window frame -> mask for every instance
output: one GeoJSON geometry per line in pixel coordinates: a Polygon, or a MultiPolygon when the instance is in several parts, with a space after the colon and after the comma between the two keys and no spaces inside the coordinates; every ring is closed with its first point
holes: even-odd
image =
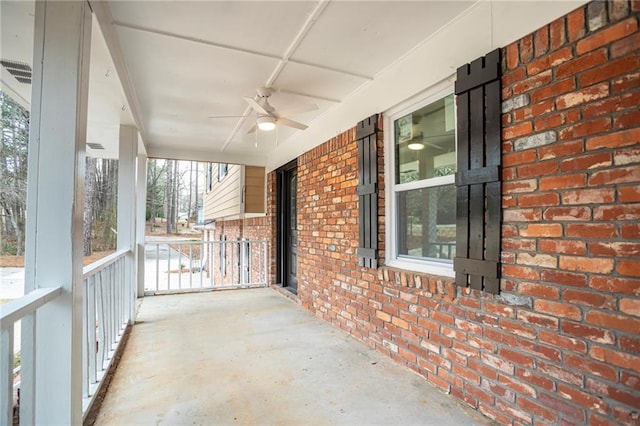
{"type": "Polygon", "coordinates": [[[221,182],[228,174],[228,163],[219,163],[217,164],[218,176],[218,182],[221,182]]]}
{"type": "MultiPolygon", "coordinates": [[[[425,180],[396,184],[396,162],[394,121],[423,107],[454,93],[454,75],[402,102],[383,113],[384,127],[385,189],[385,214],[387,221],[385,236],[386,249],[385,254],[385,265],[391,267],[435,275],[450,277],[455,277],[453,266],[453,259],[449,262],[398,256],[398,193],[416,189],[435,187],[455,183],[455,174],[430,178],[425,180]]],[[[456,153],[458,148],[457,119],[458,114],[454,113],[454,121],[456,153]]],[[[454,95],[454,108],[456,107],[454,95]]]]}

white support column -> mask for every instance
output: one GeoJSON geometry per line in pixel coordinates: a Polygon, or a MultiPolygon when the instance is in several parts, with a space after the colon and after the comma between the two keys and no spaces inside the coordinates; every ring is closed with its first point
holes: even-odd
{"type": "Polygon", "coordinates": [[[36,325],[34,318],[23,325],[22,348],[24,356],[22,365],[35,367],[22,369],[21,424],[82,424],[82,290],[83,218],[86,132],[91,31],[91,12],[86,1],[48,2],[36,2],[28,175],[25,285],[25,293],[40,288],[59,286],[63,288],[62,294],[39,310],[36,325]],[[29,330],[36,330],[35,339],[29,330]]]}
{"type": "Polygon", "coordinates": [[[135,303],[135,258],[134,253],[136,246],[136,160],[138,141],[138,133],[136,127],[121,124],[119,134],[118,190],[117,221],[117,250],[132,250],[126,260],[126,287],[128,291],[127,305],[129,309],[128,320],[132,324],[135,319],[134,311],[135,303]]]}
{"type": "Polygon", "coordinates": [[[144,297],[145,279],[145,234],[146,212],[147,182],[147,156],[139,153],[137,165],[137,210],[136,231],[137,253],[137,297],[144,297]]]}

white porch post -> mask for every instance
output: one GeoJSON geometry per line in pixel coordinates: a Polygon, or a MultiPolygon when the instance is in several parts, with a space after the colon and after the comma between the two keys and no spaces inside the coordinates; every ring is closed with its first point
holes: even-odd
{"type": "Polygon", "coordinates": [[[134,251],[136,247],[136,158],[138,142],[138,133],[135,127],[121,124],[119,134],[118,190],[117,217],[117,250],[132,250],[126,259],[125,287],[129,295],[126,302],[129,309],[128,316],[128,321],[131,325],[135,318],[135,260],[134,251]]]}
{"type": "Polygon", "coordinates": [[[146,212],[147,182],[147,156],[143,154],[138,154],[137,177],[137,217],[136,226],[137,258],[137,297],[144,297],[145,279],[145,234],[146,212]]]}
{"type": "Polygon", "coordinates": [[[91,12],[86,1],[48,2],[36,2],[28,177],[25,282],[25,293],[40,288],[62,286],[63,293],[38,311],[37,319],[23,324],[23,365],[34,365],[35,369],[25,368],[22,372],[22,396],[33,394],[28,389],[35,389],[35,398],[24,398],[21,402],[21,424],[82,424],[82,289],[83,219],[86,127],[87,115],[89,58],[91,37],[91,12]],[[36,330],[35,340],[31,331],[36,330]]]}

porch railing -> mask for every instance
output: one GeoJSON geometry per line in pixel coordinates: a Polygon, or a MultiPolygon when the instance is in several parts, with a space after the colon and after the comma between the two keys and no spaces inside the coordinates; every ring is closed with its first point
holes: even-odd
{"type": "MultiPolygon", "coordinates": [[[[113,360],[114,355],[121,341],[121,337],[128,323],[133,320],[132,314],[135,301],[134,280],[132,269],[133,261],[127,263],[127,257],[131,254],[131,250],[120,250],[88,266],[83,269],[83,327],[82,340],[83,416],[87,413],[113,360]]],[[[32,401],[28,410],[33,410],[38,403],[38,398],[46,398],[46,395],[37,395],[35,391],[35,381],[37,372],[34,364],[36,347],[36,317],[38,309],[62,294],[62,287],[36,289],[20,298],[3,305],[1,310],[0,381],[0,424],[13,424],[13,412],[19,389],[19,400],[24,401],[32,401]],[[23,343],[27,338],[32,344],[22,346],[21,366],[14,370],[14,336],[15,324],[24,319],[30,319],[31,327],[22,326],[23,343]],[[20,374],[30,372],[28,381],[20,380],[20,374]]],[[[20,417],[33,419],[33,413],[24,411],[26,407],[22,406],[20,417]]]]}
{"type": "Polygon", "coordinates": [[[121,341],[121,337],[128,323],[133,321],[132,313],[135,299],[133,274],[131,270],[133,262],[127,262],[127,257],[131,254],[131,250],[121,250],[87,266],[83,270],[83,413],[86,414],[100,388],[102,381],[110,366],[121,341]]]}
{"type": "Polygon", "coordinates": [[[266,240],[191,241],[187,240],[164,240],[145,243],[145,295],[173,293],[233,288],[264,287],[268,285],[268,246],[266,240]]]}

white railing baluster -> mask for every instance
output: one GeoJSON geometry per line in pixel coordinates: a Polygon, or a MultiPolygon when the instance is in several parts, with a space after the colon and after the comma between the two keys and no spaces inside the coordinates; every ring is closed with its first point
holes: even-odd
{"type": "Polygon", "coordinates": [[[0,411],[1,415],[0,419],[0,423],[8,425],[13,424],[13,371],[14,349],[14,325],[13,323],[8,327],[3,327],[1,331],[0,342],[0,347],[3,348],[0,354],[0,411]]]}
{"type": "Polygon", "coordinates": [[[159,248],[160,244],[158,243],[156,243],[156,272],[155,287],[155,291],[159,290],[159,261],[160,257],[159,252],[159,248]]]}
{"type": "Polygon", "coordinates": [[[89,397],[90,388],[89,385],[89,365],[88,361],[89,357],[89,338],[88,331],[91,326],[88,315],[88,299],[86,295],[88,292],[88,284],[87,280],[83,280],[82,285],[82,294],[85,295],[82,299],[82,373],[82,392],[83,398],[89,397]]]}
{"type": "Polygon", "coordinates": [[[193,286],[192,284],[193,272],[193,250],[192,252],[193,245],[189,244],[189,265],[188,269],[189,275],[189,286],[190,290],[193,286]]]}
{"type": "Polygon", "coordinates": [[[89,370],[87,379],[90,385],[96,384],[96,310],[95,285],[96,279],[94,274],[91,277],[87,279],[87,291],[86,295],[87,303],[87,308],[88,330],[87,336],[88,340],[87,344],[88,358],[88,366],[89,370]]]}

